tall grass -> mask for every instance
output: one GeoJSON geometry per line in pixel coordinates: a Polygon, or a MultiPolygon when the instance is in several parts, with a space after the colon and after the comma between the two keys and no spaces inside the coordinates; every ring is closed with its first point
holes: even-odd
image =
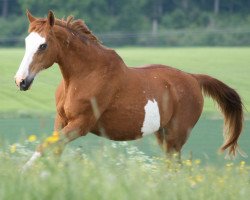
{"type": "Polygon", "coordinates": [[[89,154],[84,154],[80,148],[75,149],[67,148],[63,156],[60,160],[56,159],[50,154],[36,162],[32,168],[24,173],[19,172],[22,166],[31,153],[28,142],[21,144],[16,144],[16,147],[11,146],[0,153],[0,199],[61,199],[105,199],[109,200],[124,199],[179,199],[183,200],[188,199],[229,199],[248,199],[250,194],[250,167],[244,161],[235,163],[229,162],[224,166],[219,168],[211,165],[204,165],[201,160],[187,158],[179,162],[174,158],[171,160],[164,157],[151,157],[146,155],[140,151],[136,147],[125,142],[118,144],[114,143],[110,146],[104,146],[101,150],[96,150],[89,154]]]}

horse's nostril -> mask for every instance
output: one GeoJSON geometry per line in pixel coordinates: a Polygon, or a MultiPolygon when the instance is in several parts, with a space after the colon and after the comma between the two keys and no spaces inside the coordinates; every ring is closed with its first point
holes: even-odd
{"type": "Polygon", "coordinates": [[[20,84],[19,88],[20,86],[20,90],[25,91],[29,89],[34,79],[34,78],[27,77],[27,78],[21,80],[20,84]]]}
{"type": "Polygon", "coordinates": [[[20,88],[22,91],[25,87],[26,89],[26,85],[27,81],[26,83],[25,79],[21,81],[20,84],[20,88]]]}
{"type": "Polygon", "coordinates": [[[21,83],[19,84],[24,86],[25,84],[25,80],[23,80],[20,82],[21,83]]]}

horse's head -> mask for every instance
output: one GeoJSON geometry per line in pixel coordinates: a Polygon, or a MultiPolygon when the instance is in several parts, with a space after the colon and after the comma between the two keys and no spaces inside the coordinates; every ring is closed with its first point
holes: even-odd
{"type": "Polygon", "coordinates": [[[29,28],[29,35],[26,37],[25,42],[26,49],[25,54],[18,70],[15,76],[15,80],[16,84],[20,89],[25,91],[29,89],[37,73],[44,69],[48,68],[53,65],[56,61],[58,52],[58,44],[55,37],[54,38],[53,27],[55,22],[55,18],[53,12],[49,10],[47,18],[43,19],[38,19],[32,16],[28,10],[27,12],[27,16],[30,23],[29,28]]]}

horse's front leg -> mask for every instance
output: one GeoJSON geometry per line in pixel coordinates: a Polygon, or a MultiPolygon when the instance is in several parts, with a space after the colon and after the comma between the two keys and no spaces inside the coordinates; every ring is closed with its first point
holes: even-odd
{"type": "Polygon", "coordinates": [[[73,140],[78,138],[78,137],[86,135],[87,133],[90,129],[90,124],[93,124],[93,119],[95,119],[91,116],[87,117],[79,117],[73,120],[69,121],[67,125],[59,132],[54,132],[53,135],[45,139],[45,141],[38,146],[36,151],[24,166],[23,165],[22,171],[25,171],[32,166],[35,161],[36,160],[43,155],[45,151],[50,149],[54,150],[54,154],[59,155],[63,152],[64,146],[69,142],[73,140]],[[92,123],[91,121],[92,118],[92,123]]]}
{"type": "Polygon", "coordinates": [[[58,132],[62,130],[67,124],[67,120],[61,116],[57,113],[55,118],[54,125],[54,131],[57,131],[58,132]]]}

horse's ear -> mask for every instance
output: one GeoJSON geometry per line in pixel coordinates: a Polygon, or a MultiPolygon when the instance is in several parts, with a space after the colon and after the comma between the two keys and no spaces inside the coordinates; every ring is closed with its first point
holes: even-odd
{"type": "Polygon", "coordinates": [[[33,16],[32,15],[27,8],[26,13],[27,17],[30,23],[36,20],[37,19],[33,16]]]}
{"type": "Polygon", "coordinates": [[[48,13],[48,15],[47,20],[49,21],[47,21],[50,26],[53,27],[55,22],[55,18],[54,13],[50,10],[48,13]]]}

